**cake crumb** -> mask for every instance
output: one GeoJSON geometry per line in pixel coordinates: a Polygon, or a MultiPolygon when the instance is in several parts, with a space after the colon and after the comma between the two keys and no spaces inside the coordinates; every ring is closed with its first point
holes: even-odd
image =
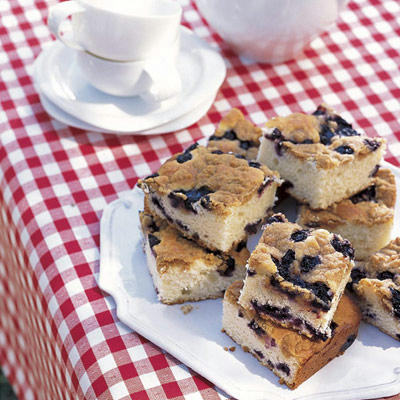
{"type": "Polygon", "coordinates": [[[221,333],[225,333],[225,329],[222,328],[221,331],[221,333]]]}
{"type": "Polygon", "coordinates": [[[229,351],[233,352],[237,349],[235,348],[237,347],[233,346],[229,348],[229,351]]]}
{"type": "Polygon", "coordinates": [[[182,305],[180,308],[183,313],[184,315],[185,313],[185,315],[189,313],[193,310],[193,306],[189,304],[187,305],[182,305]]]}
{"type": "Polygon", "coordinates": [[[224,350],[227,351],[228,351],[228,347],[224,347],[224,350]]]}

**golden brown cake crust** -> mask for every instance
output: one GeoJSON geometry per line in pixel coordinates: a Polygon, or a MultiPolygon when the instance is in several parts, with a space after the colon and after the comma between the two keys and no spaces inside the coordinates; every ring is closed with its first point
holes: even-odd
{"type": "Polygon", "coordinates": [[[298,143],[301,143],[307,140],[311,140],[314,144],[320,142],[319,132],[320,126],[319,120],[314,116],[301,113],[294,113],[284,117],[276,117],[268,121],[265,126],[271,129],[277,128],[284,135],[285,139],[294,141],[298,143]]]}
{"type": "Polygon", "coordinates": [[[370,257],[369,261],[366,266],[366,270],[370,273],[377,273],[385,271],[390,271],[394,273],[399,275],[396,280],[400,285],[400,237],[393,240],[385,247],[370,257]]]}
{"type": "Polygon", "coordinates": [[[300,113],[295,113],[285,117],[277,117],[270,120],[266,123],[267,132],[265,136],[267,140],[272,140],[278,145],[282,152],[286,151],[299,159],[315,163],[317,168],[326,169],[336,168],[340,165],[353,162],[356,159],[360,159],[368,155],[372,152],[385,145],[385,140],[377,137],[372,139],[358,133],[345,121],[340,117],[329,110],[325,108],[325,114],[313,115],[308,115],[300,113]]]}
{"type": "Polygon", "coordinates": [[[303,226],[310,227],[322,227],[329,230],[334,228],[343,223],[360,224],[370,226],[386,223],[394,218],[394,209],[396,198],[396,186],[394,174],[388,169],[379,169],[368,188],[361,192],[349,198],[336,203],[324,210],[314,210],[305,205],[301,206],[299,212],[298,223],[303,226]],[[371,191],[376,195],[368,201],[371,191]]]}
{"type": "MultiPolygon", "coordinates": [[[[240,308],[246,319],[250,320],[255,319],[257,323],[265,332],[269,337],[275,339],[277,346],[282,350],[284,357],[294,357],[301,366],[290,388],[293,389],[302,383],[326,364],[332,359],[344,352],[343,345],[349,337],[356,337],[361,317],[360,311],[356,304],[347,295],[343,295],[339,303],[335,314],[333,320],[337,325],[331,338],[326,341],[316,341],[308,338],[290,329],[282,327],[274,323],[259,317],[255,311],[240,308]]],[[[236,306],[243,284],[241,281],[236,281],[229,287],[225,293],[225,300],[236,306]]]]}
{"type": "Polygon", "coordinates": [[[214,134],[209,139],[207,146],[211,151],[219,150],[225,153],[231,152],[235,154],[239,154],[244,156],[248,159],[256,159],[260,142],[260,138],[262,134],[262,130],[245,119],[241,111],[234,108],[228,114],[224,116],[214,134]]]}
{"type": "Polygon", "coordinates": [[[267,224],[256,248],[251,255],[248,263],[249,269],[259,274],[265,275],[273,286],[279,286],[282,290],[296,295],[307,302],[317,302],[329,308],[331,299],[349,274],[353,264],[354,252],[349,242],[323,229],[311,230],[303,229],[300,225],[288,222],[282,214],[276,214],[268,220],[273,222],[267,224]],[[324,295],[317,296],[318,290],[311,289],[315,285],[325,284],[324,295]]]}
{"type": "Polygon", "coordinates": [[[393,308],[391,287],[393,289],[399,289],[399,286],[394,284],[391,280],[380,280],[376,279],[364,278],[357,284],[353,285],[353,288],[356,294],[363,297],[365,292],[371,290],[380,300],[381,304],[386,311],[390,313],[393,308]]]}
{"type": "Polygon", "coordinates": [[[261,136],[262,132],[261,128],[254,125],[249,121],[244,118],[244,116],[240,110],[234,108],[224,117],[223,117],[215,133],[216,136],[222,136],[228,130],[234,129],[237,136],[240,140],[248,140],[252,141],[257,142],[261,136]]]}
{"type": "Polygon", "coordinates": [[[228,268],[227,260],[231,257],[234,261],[234,266],[244,268],[249,255],[249,253],[245,244],[241,244],[237,246],[228,253],[214,252],[200,246],[193,241],[185,238],[174,228],[165,221],[158,217],[151,214],[145,205],[145,211],[139,213],[142,229],[145,235],[151,235],[155,237],[153,243],[159,242],[152,247],[156,255],[157,272],[162,275],[172,269],[188,270],[195,260],[201,259],[203,263],[213,269],[219,264],[218,270],[222,273],[228,268]]]}
{"type": "Polygon", "coordinates": [[[227,208],[242,205],[252,198],[258,191],[270,183],[275,182],[280,183],[279,174],[256,162],[248,161],[231,154],[215,154],[205,147],[193,145],[182,153],[174,155],[160,167],[158,173],[139,181],[137,185],[147,192],[155,192],[160,195],[167,195],[175,191],[174,196],[186,200],[188,196],[181,191],[205,188],[209,191],[207,209],[223,216],[227,212],[227,208]]]}
{"type": "MultiPolygon", "coordinates": [[[[367,291],[371,290],[380,300],[382,306],[390,313],[395,310],[393,299],[398,291],[400,296],[400,236],[392,241],[385,247],[371,256],[367,262],[358,262],[355,269],[357,273],[352,272],[352,276],[353,282],[352,287],[355,292],[361,296],[367,291]]],[[[400,306],[398,311],[400,319],[400,306]]]]}
{"type": "Polygon", "coordinates": [[[294,389],[318,371],[334,358],[343,354],[348,346],[350,346],[357,336],[359,324],[361,319],[361,314],[359,309],[353,301],[347,295],[343,295],[339,303],[338,308],[333,319],[338,325],[334,334],[325,347],[318,350],[306,361],[298,372],[290,388],[294,389]]]}

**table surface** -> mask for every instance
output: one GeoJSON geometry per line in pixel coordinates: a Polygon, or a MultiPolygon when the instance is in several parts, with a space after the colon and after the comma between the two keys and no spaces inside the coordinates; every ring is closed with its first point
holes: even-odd
{"type": "Polygon", "coordinates": [[[323,101],[331,105],[371,136],[380,135],[388,140],[387,160],[399,166],[400,144],[400,129],[398,121],[400,114],[400,3],[395,0],[352,0],[335,25],[311,43],[296,60],[275,66],[247,62],[237,57],[206,24],[193,2],[181,0],[184,10],[183,23],[220,50],[227,61],[228,74],[214,104],[205,117],[188,129],[168,135],[145,137],[106,135],[69,128],[51,119],[43,109],[32,84],[32,63],[46,42],[53,40],[46,25],[48,6],[55,2],[39,0],[0,0],[0,223],[2,227],[0,240],[0,363],[15,389],[19,399],[208,399],[225,399],[226,395],[161,349],[117,321],[114,299],[99,290],[96,282],[99,268],[99,221],[103,208],[122,193],[131,189],[139,178],[156,170],[162,161],[198,139],[211,134],[221,117],[232,107],[237,107],[256,123],[261,124],[274,115],[299,111],[310,112],[323,101]]]}

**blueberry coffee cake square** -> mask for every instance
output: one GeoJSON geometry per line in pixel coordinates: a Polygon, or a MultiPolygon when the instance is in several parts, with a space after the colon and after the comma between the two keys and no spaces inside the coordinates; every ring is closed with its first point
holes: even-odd
{"type": "Polygon", "coordinates": [[[294,389],[309,378],[330,361],[345,352],[356,339],[361,316],[358,308],[348,296],[343,295],[334,314],[332,324],[332,337],[326,341],[318,340],[313,340],[294,331],[276,324],[269,320],[260,317],[254,309],[245,309],[238,304],[238,299],[243,282],[235,282],[226,290],[223,302],[223,329],[235,342],[242,346],[243,350],[252,354],[262,364],[273,371],[280,379],[280,383],[286,384],[289,388],[294,389]]]}
{"type": "Polygon", "coordinates": [[[324,209],[334,203],[350,197],[369,186],[371,181],[371,175],[382,158],[386,142],[381,138],[371,138],[362,135],[351,127],[353,126],[325,106],[320,106],[313,115],[295,113],[285,117],[277,117],[268,121],[266,125],[266,132],[262,139],[258,157],[258,161],[279,172],[282,178],[287,181],[289,185],[288,192],[299,201],[307,204],[314,209],[324,209]]]}
{"type": "Polygon", "coordinates": [[[209,137],[207,147],[212,150],[218,150],[226,153],[230,152],[236,154],[243,155],[246,159],[255,160],[257,156],[260,143],[260,138],[262,134],[262,130],[245,119],[241,111],[237,109],[232,109],[221,121],[215,133],[209,137]]]}
{"type": "Polygon", "coordinates": [[[396,199],[396,186],[394,174],[388,169],[378,167],[374,173],[370,184],[367,188],[347,199],[341,201],[330,206],[324,210],[314,210],[306,205],[302,205],[299,209],[297,223],[308,228],[322,228],[338,234],[347,239],[352,243],[355,251],[355,258],[360,260],[365,259],[389,243],[394,220],[394,210],[396,199]]]}
{"type": "Polygon", "coordinates": [[[374,254],[365,262],[357,262],[351,274],[351,279],[350,288],[355,294],[357,298],[365,321],[379,328],[380,330],[398,340],[400,340],[400,236],[392,241],[384,248],[374,254]]]}
{"type": "Polygon", "coordinates": [[[138,184],[149,197],[149,207],[152,213],[166,220],[187,237],[210,249],[226,252],[246,238],[249,233],[255,233],[258,226],[268,213],[274,203],[276,190],[281,182],[278,173],[272,171],[266,167],[255,161],[246,160],[243,156],[223,153],[194,144],[181,153],[175,155],[163,164],[157,173],[138,182],[138,184]]]}
{"type": "Polygon", "coordinates": [[[145,206],[145,211],[140,213],[140,219],[143,235],[148,267],[160,301],[167,304],[171,304],[222,297],[226,289],[233,281],[244,278],[246,270],[245,266],[249,255],[245,242],[240,243],[228,253],[213,251],[201,247],[193,241],[184,237],[164,220],[148,212],[145,206]]]}
{"type": "Polygon", "coordinates": [[[242,307],[256,311],[263,318],[270,319],[283,326],[292,328],[309,337],[325,340],[331,336],[332,327],[331,322],[339,301],[348,282],[351,270],[354,265],[353,259],[354,251],[350,243],[339,236],[322,229],[311,230],[302,228],[299,224],[288,222],[283,214],[275,214],[268,218],[258,245],[252,253],[248,261],[247,272],[239,302],[242,307]]]}

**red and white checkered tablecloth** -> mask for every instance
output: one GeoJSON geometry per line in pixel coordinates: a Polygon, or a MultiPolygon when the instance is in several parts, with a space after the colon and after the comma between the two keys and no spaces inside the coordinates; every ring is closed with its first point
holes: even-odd
{"type": "Polygon", "coordinates": [[[213,106],[205,117],[188,129],[168,135],[145,137],[106,135],[69,128],[51,119],[43,109],[32,84],[32,63],[46,42],[52,40],[46,24],[49,0],[0,0],[0,225],[0,364],[16,390],[19,399],[205,399],[225,399],[226,395],[161,349],[117,321],[114,299],[100,291],[96,283],[99,266],[99,220],[103,207],[123,192],[131,189],[139,178],[156,170],[162,161],[201,137],[211,134],[222,115],[232,107],[239,107],[253,122],[261,124],[274,115],[298,111],[311,112],[322,100],[334,107],[370,135],[380,135],[388,140],[387,160],[399,166],[400,144],[400,2],[396,0],[353,0],[328,32],[314,40],[296,60],[275,66],[242,62],[207,25],[192,1],[182,0],[185,24],[220,50],[228,62],[228,74],[213,106]]]}

